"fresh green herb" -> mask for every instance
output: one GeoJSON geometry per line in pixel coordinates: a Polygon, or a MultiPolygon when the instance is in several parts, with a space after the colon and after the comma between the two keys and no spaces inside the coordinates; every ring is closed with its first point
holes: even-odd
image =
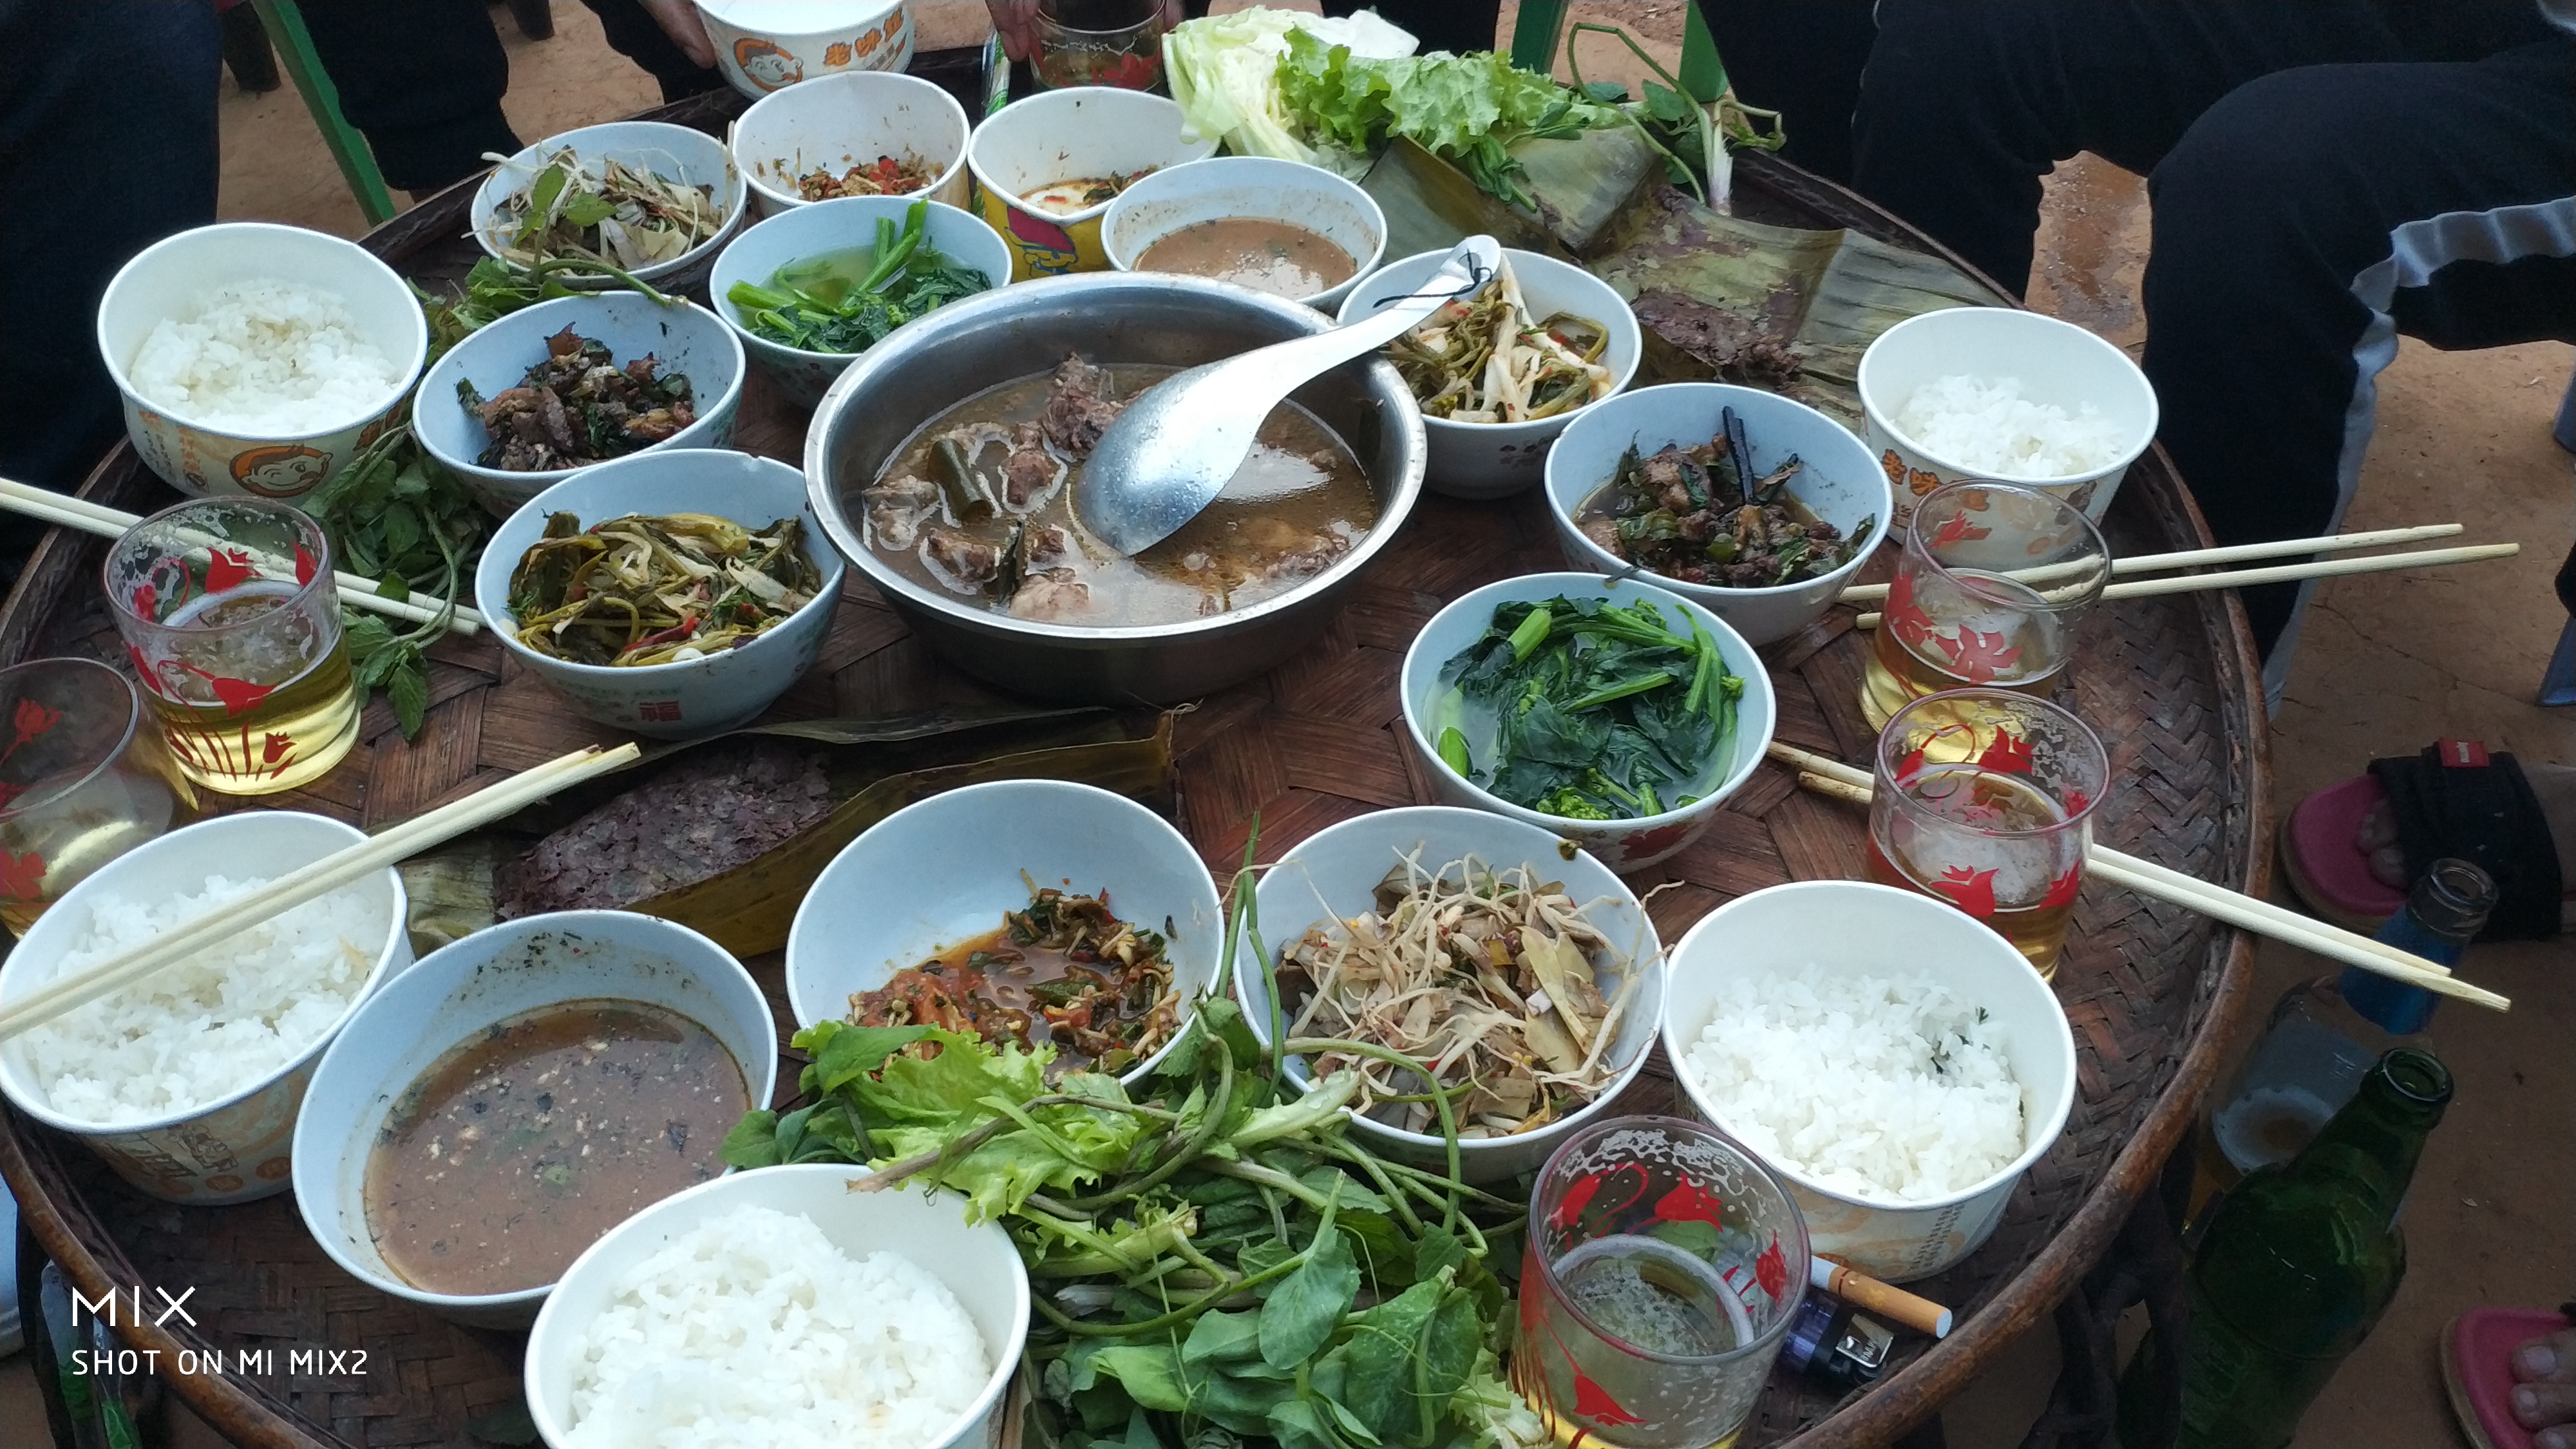
{"type": "Polygon", "coordinates": [[[982,272],[962,267],[931,246],[926,239],[928,203],[914,202],[899,232],[891,218],[879,217],[875,248],[803,259],[779,268],[766,288],[738,280],[726,295],[752,334],[802,351],[853,354],[865,350],[896,328],[946,303],[990,289],[993,280],[982,272]]]}
{"type": "Polygon", "coordinates": [[[1665,788],[1698,786],[1729,768],[1741,679],[1728,671],[1714,639],[1691,618],[1689,634],[1677,633],[1651,601],[1626,605],[1561,597],[1538,604],[1517,601],[1498,607],[1484,636],[1444,664],[1441,678],[1495,713],[1495,745],[1490,769],[1449,761],[1463,775],[1504,799],[1548,815],[1585,820],[1631,819],[1662,813],[1665,788]]]}
{"type": "Polygon", "coordinates": [[[450,296],[434,293],[412,284],[432,331],[429,357],[432,362],[472,332],[505,315],[544,300],[580,295],[564,278],[583,275],[609,277],[663,305],[676,305],[680,300],[660,292],[613,264],[569,257],[551,258],[525,268],[487,256],[473,263],[460,290],[450,296]]]}
{"type": "Polygon", "coordinates": [[[399,630],[382,615],[342,607],[351,667],[361,690],[383,690],[406,740],[418,736],[429,700],[424,650],[447,632],[463,581],[487,534],[489,518],[462,485],[419,446],[408,423],[391,428],[334,472],[304,503],[328,536],[337,569],[377,580],[377,593],[399,601],[423,595],[437,611],[436,618],[399,630]]]}
{"type": "Polygon", "coordinates": [[[1708,204],[1722,204],[1731,191],[1729,149],[1779,151],[1786,139],[1780,112],[1745,105],[1727,82],[1722,66],[1697,92],[1670,71],[1623,28],[1592,22],[1578,22],[1568,30],[1567,59],[1575,87],[1595,102],[1620,107],[1663,161],[1669,179],[1708,204]],[[1664,83],[1643,82],[1641,101],[1628,102],[1625,87],[1615,82],[1583,82],[1572,39],[1587,31],[1618,39],[1664,83]],[[1704,190],[1700,177],[1709,178],[1704,190]]]}
{"type": "MultiPolygon", "coordinates": [[[[1311,1449],[1537,1443],[1543,1431],[1503,1380],[1495,1348],[1507,1327],[1508,1292],[1487,1263],[1495,1235],[1517,1227],[1512,1205],[1435,1173],[1380,1159],[1344,1133],[1357,1073],[1336,1073],[1283,1101],[1279,1075],[1232,1000],[1204,1000],[1153,1075],[1131,1095],[1114,1076],[1072,1071],[1045,1087],[1048,1054],[929,1027],[867,1028],[827,1022],[798,1033],[794,1045],[810,1054],[795,1111],[749,1113],[725,1140],[724,1159],[738,1169],[817,1160],[875,1163],[866,1191],[925,1181],[963,1193],[974,1216],[1001,1220],[1028,1267],[1038,1319],[1025,1350],[1037,1393],[1026,1425],[1032,1445],[1081,1449],[1266,1439],[1311,1449]]],[[[1364,1043],[1303,1039],[1274,1043],[1275,1052],[1391,1054],[1364,1043]]],[[[1246,889],[1238,889],[1228,920],[1228,951],[1244,931],[1260,950],[1246,889]]],[[[1454,1136],[1446,1095],[1433,1094],[1454,1136]]]]}

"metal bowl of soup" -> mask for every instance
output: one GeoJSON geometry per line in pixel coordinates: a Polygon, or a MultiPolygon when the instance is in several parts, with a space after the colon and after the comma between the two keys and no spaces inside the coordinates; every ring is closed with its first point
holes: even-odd
{"type": "Polygon", "coordinates": [[[1134,560],[1118,560],[1070,519],[1069,496],[1083,481],[1059,441],[1102,417],[1093,399],[1125,397],[1166,373],[1327,329],[1332,324],[1309,306],[1194,277],[1095,273],[1019,284],[952,303],[900,329],[857,358],[816,408],[803,461],[814,512],[835,545],[929,644],[955,665],[1012,693],[1071,702],[1162,703],[1194,698],[1264,672],[1321,634],[1342,598],[1392,542],[1419,499],[1426,451],[1422,418],[1401,376],[1382,358],[1357,360],[1311,381],[1265,424],[1255,455],[1208,513],[1134,560]],[[1107,375],[1075,374],[1082,395],[1065,398],[1057,384],[1070,357],[1107,375]]]}

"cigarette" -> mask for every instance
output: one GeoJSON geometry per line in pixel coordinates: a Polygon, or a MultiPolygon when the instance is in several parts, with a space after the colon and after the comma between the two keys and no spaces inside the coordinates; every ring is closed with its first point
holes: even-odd
{"type": "Polygon", "coordinates": [[[1827,1256],[1811,1257],[1810,1276],[1812,1286],[1838,1296],[1859,1307],[1937,1339],[1945,1338],[1954,1323],[1952,1310],[1867,1275],[1827,1256]]]}

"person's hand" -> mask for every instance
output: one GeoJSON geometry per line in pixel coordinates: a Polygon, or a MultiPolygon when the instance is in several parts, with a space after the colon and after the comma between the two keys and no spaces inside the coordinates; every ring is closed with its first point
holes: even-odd
{"type": "MultiPolygon", "coordinates": [[[[1015,62],[1030,59],[1034,44],[1034,21],[1039,9],[1039,0],[987,0],[987,6],[1008,58],[1015,62]]],[[[1161,0],[1162,24],[1168,29],[1181,23],[1186,16],[1181,0],[1161,0]]]]}
{"type": "Polygon", "coordinates": [[[712,67],[715,62],[715,52],[692,0],[638,0],[640,7],[649,15],[672,42],[692,61],[701,67],[712,67]]]}
{"type": "Polygon", "coordinates": [[[2518,1383],[2509,1396],[2516,1421],[2533,1432],[2533,1449],[2576,1449],[2576,1328],[2530,1340],[2516,1348],[2511,1359],[2511,1370],[2518,1383]]]}

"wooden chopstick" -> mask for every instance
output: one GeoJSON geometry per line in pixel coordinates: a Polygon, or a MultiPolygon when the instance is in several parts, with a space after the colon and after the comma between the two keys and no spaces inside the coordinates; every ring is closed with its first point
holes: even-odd
{"type": "MultiPolygon", "coordinates": [[[[106,538],[117,538],[139,521],[141,517],[71,496],[0,478],[0,509],[106,538]]],[[[348,605],[414,623],[425,623],[437,618],[440,610],[406,600],[394,600],[377,593],[378,582],[353,573],[334,570],[341,600],[348,605]]],[[[461,634],[476,634],[485,626],[480,613],[460,602],[455,608],[448,627],[461,634]]]]}
{"type": "Polygon", "coordinates": [[[251,895],[227,902],[73,976],[48,982],[0,1008],[0,1040],[5,1040],[142,979],[226,936],[361,880],[389,866],[494,821],[582,781],[618,769],[641,757],[638,746],[630,742],[607,751],[595,746],[541,764],[278,877],[251,895]]]}
{"type": "MultiPolygon", "coordinates": [[[[2414,568],[2449,565],[2509,557],[2519,553],[2518,542],[2394,553],[2355,559],[2329,560],[2261,568],[2110,583],[2102,592],[2102,599],[2114,600],[2414,568]]],[[[1871,612],[1858,615],[1856,628],[1875,629],[1881,614],[1871,612]]]]}
{"type": "MultiPolygon", "coordinates": [[[[2447,523],[2115,558],[2110,571],[2113,578],[2174,569],[2214,566],[2322,552],[2340,552],[2399,545],[2458,535],[2465,530],[2463,524],[2447,523]]],[[[2080,562],[2014,571],[2007,576],[2025,582],[2069,575],[2091,566],[2080,562]]],[[[1854,584],[1840,593],[1839,603],[1881,602],[1887,594],[1887,584],[1854,584]]]]}
{"type": "MultiPolygon", "coordinates": [[[[2086,868],[2106,881],[2153,898],[2181,905],[2247,930],[2431,991],[2504,1012],[2511,1006],[2507,997],[2455,979],[2447,968],[2375,940],[2093,842],[2087,846],[2086,868]]],[[[1794,771],[1801,786],[1841,799],[1866,804],[1872,793],[1871,777],[1853,766],[1774,740],[1767,753],[1794,771]]]]}

